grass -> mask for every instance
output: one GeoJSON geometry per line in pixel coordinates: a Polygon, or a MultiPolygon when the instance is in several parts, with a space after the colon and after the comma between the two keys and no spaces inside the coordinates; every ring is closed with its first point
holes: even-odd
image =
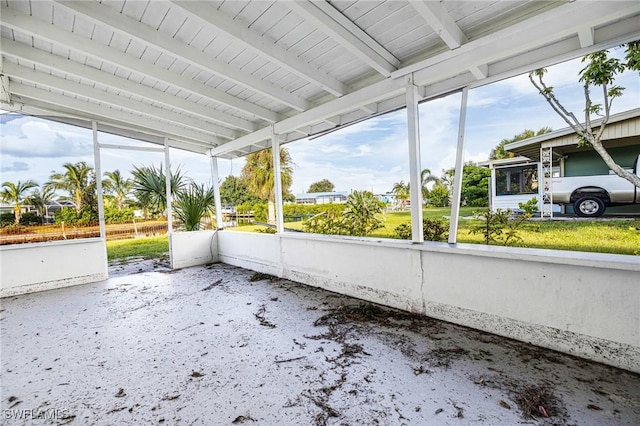
{"type": "MultiPolygon", "coordinates": [[[[524,239],[518,246],[522,247],[580,251],[635,255],[640,255],[640,219],[628,220],[600,220],[560,221],[527,221],[519,229],[518,234],[524,239]]],[[[483,244],[483,237],[479,234],[471,234],[470,230],[480,220],[470,218],[477,208],[469,207],[461,207],[457,241],[461,243],[483,244]]],[[[407,212],[394,212],[385,214],[385,227],[375,231],[369,236],[379,238],[394,238],[394,228],[403,223],[410,223],[411,213],[407,212]]],[[[450,208],[427,208],[422,211],[425,218],[442,218],[450,215],[450,208]]],[[[256,225],[238,227],[234,229],[241,231],[256,232],[264,227],[256,225]]],[[[302,230],[302,222],[287,222],[285,228],[302,230]]]]}
{"type": "Polygon", "coordinates": [[[164,236],[148,237],[133,239],[125,239],[121,240],[107,241],[107,250],[108,260],[123,259],[130,257],[137,257],[146,259],[163,257],[168,254],[169,249],[168,238],[165,234],[164,236]]]}

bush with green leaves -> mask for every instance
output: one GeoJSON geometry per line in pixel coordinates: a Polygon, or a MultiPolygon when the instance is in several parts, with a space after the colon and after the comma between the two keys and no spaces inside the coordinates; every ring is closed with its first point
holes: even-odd
{"type": "Polygon", "coordinates": [[[529,215],[530,217],[538,211],[538,201],[536,197],[532,198],[526,202],[522,202],[518,203],[518,206],[524,213],[529,215]]]}
{"type": "Polygon", "coordinates": [[[517,217],[513,216],[511,209],[498,209],[495,211],[489,210],[475,211],[474,215],[481,220],[481,223],[473,226],[470,231],[471,234],[482,234],[486,245],[494,244],[506,246],[510,246],[515,245],[523,241],[522,237],[518,234],[518,229],[531,215],[526,213],[517,217]]]}
{"type": "Polygon", "coordinates": [[[98,216],[91,213],[93,212],[85,210],[78,212],[75,209],[66,207],[54,212],[54,222],[57,224],[66,223],[64,224],[82,225],[86,225],[98,220],[98,216]]]}
{"type": "Polygon", "coordinates": [[[202,229],[202,220],[207,214],[211,214],[214,208],[214,193],[213,189],[191,182],[188,187],[180,189],[177,193],[175,201],[172,205],[176,218],[179,220],[186,231],[194,231],[202,229]]]}
{"type": "Polygon", "coordinates": [[[114,205],[112,206],[105,206],[104,211],[105,223],[110,224],[114,224],[129,223],[133,221],[134,215],[134,208],[123,208],[120,210],[114,205]]]}
{"type": "Polygon", "coordinates": [[[341,235],[364,236],[379,228],[383,227],[384,223],[380,216],[383,212],[384,204],[375,198],[371,192],[367,191],[354,191],[349,195],[346,204],[336,204],[342,207],[341,211],[333,207],[323,215],[318,215],[303,223],[303,229],[307,232],[326,234],[341,235]]]}
{"type": "Polygon", "coordinates": [[[427,194],[427,201],[429,205],[436,207],[447,207],[449,204],[449,190],[444,185],[440,184],[436,184],[427,194]]]}
{"type": "Polygon", "coordinates": [[[9,226],[15,224],[15,217],[13,212],[5,212],[0,214],[0,226],[3,227],[9,226]]]}
{"type": "MultiPolygon", "coordinates": [[[[425,241],[447,241],[448,239],[449,222],[444,220],[424,218],[423,221],[423,237],[425,241]]],[[[401,239],[412,239],[412,229],[410,224],[401,224],[394,228],[396,238],[401,239]]]]}

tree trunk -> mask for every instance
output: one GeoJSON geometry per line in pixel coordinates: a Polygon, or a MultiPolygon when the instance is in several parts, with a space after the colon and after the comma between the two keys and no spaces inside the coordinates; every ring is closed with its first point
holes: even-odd
{"type": "MultiPolygon", "coordinates": [[[[623,169],[623,168],[616,163],[603,146],[600,140],[596,140],[595,137],[591,142],[594,149],[602,158],[607,165],[614,173],[620,177],[625,179],[636,186],[640,188],[640,177],[623,169]]],[[[640,168],[640,165],[635,166],[640,168]]]]}
{"type": "Polygon", "coordinates": [[[14,208],[14,213],[15,225],[19,225],[21,217],[21,208],[17,203],[14,208]]]}
{"type": "Polygon", "coordinates": [[[276,224],[275,211],[275,205],[273,201],[269,201],[268,204],[268,224],[274,225],[276,224]]]}

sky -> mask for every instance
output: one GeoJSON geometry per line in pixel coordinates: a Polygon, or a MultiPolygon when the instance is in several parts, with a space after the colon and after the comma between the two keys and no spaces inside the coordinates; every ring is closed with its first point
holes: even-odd
{"type": "MultiPolygon", "coordinates": [[[[395,182],[409,182],[409,172],[406,109],[374,118],[314,139],[305,139],[284,145],[290,152],[294,165],[291,193],[302,193],[307,191],[311,183],[328,178],[335,186],[336,191],[368,190],[377,193],[390,192],[395,182]]],[[[536,91],[526,74],[469,90],[465,135],[464,161],[487,161],[491,150],[504,138],[510,138],[526,129],[538,130],[546,125],[556,130],[568,127],[536,91]]],[[[64,163],[82,161],[94,166],[92,134],[90,130],[25,116],[12,116],[11,120],[4,119],[0,124],[0,182],[33,180],[43,185],[53,172],[60,172],[64,163]]],[[[461,94],[454,94],[446,97],[422,103],[419,108],[422,169],[427,168],[436,176],[441,176],[443,170],[454,167],[458,130],[461,94]]],[[[550,67],[545,82],[554,87],[557,96],[567,108],[580,117],[584,108],[583,88],[577,82],[577,75],[583,64],[578,59],[550,67]]],[[[120,170],[127,177],[134,166],[164,163],[164,154],[104,149],[100,152],[102,171],[120,170]]],[[[170,154],[172,167],[180,166],[183,172],[197,182],[211,184],[209,157],[173,149],[170,154]]],[[[616,83],[626,88],[624,95],[613,102],[613,113],[640,107],[640,79],[637,73],[628,72],[619,76],[616,83]]],[[[239,176],[245,159],[240,158],[235,160],[219,159],[219,173],[222,181],[229,174],[239,176]]],[[[100,143],[149,145],[100,132],[100,143]]]]}

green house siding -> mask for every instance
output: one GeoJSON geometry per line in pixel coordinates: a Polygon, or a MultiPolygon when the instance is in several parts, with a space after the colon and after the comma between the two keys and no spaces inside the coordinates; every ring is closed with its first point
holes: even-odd
{"type": "MultiPolygon", "coordinates": [[[[595,151],[591,150],[571,153],[567,154],[564,165],[564,176],[574,176],[604,175],[609,173],[609,168],[595,151]]],[[[634,145],[632,146],[613,148],[608,150],[614,160],[624,168],[632,168],[635,160],[640,153],[640,145],[634,145]]]]}

